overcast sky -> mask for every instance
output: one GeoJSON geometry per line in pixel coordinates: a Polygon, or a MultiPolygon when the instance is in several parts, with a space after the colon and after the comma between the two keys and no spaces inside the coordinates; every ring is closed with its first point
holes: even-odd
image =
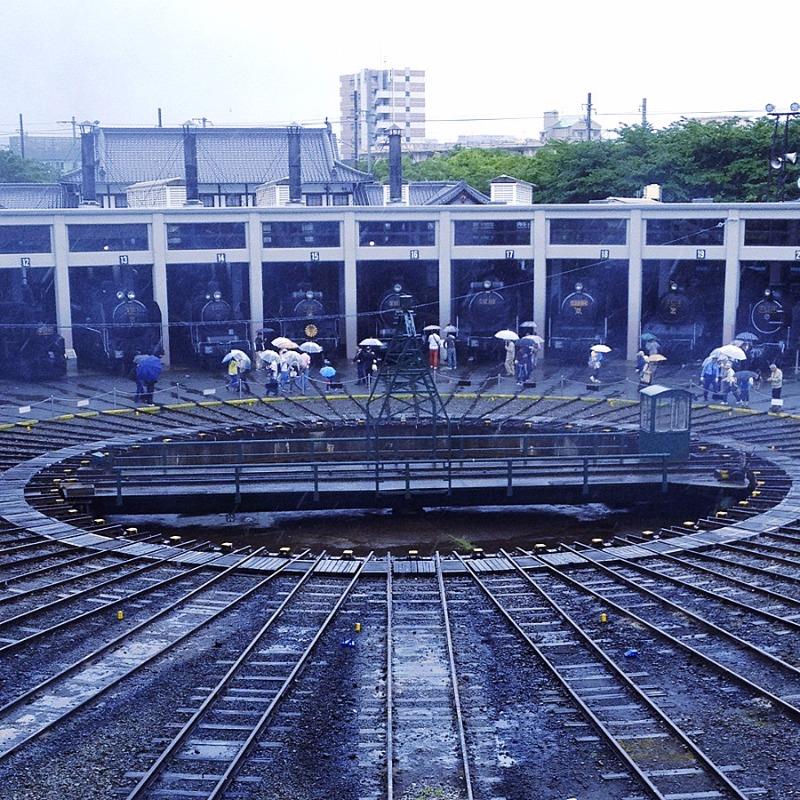
{"type": "Polygon", "coordinates": [[[557,109],[562,116],[583,114],[587,92],[592,92],[597,120],[606,128],[639,120],[641,100],[646,96],[650,121],[658,127],[684,115],[758,111],[768,100],[785,109],[800,93],[792,31],[798,5],[780,0],[760,7],[735,5],[728,0],[673,0],[656,4],[645,0],[466,3],[405,0],[386,2],[294,0],[0,0],[0,141],[16,130],[22,112],[27,132],[46,133],[70,130],[59,120],[96,119],[107,125],[154,125],[161,106],[165,125],[178,125],[193,117],[207,117],[216,125],[338,122],[338,76],[367,67],[409,67],[426,70],[428,137],[454,141],[459,134],[492,133],[538,138],[543,110],[557,109]]]}

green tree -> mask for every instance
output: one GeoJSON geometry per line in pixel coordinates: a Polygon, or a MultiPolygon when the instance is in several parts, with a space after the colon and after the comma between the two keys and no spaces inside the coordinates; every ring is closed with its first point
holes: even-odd
{"type": "Polygon", "coordinates": [[[41,183],[58,181],[59,173],[48,165],[38,161],[27,159],[23,159],[10,151],[0,150],[0,182],[4,183],[17,182],[32,182],[41,183]]]}
{"type": "MultiPolygon", "coordinates": [[[[503,173],[536,184],[535,201],[542,203],[583,203],[612,196],[635,197],[646,184],[657,183],[662,186],[662,196],[665,202],[684,202],[699,197],[710,197],[719,202],[752,202],[774,199],[768,165],[773,123],[765,118],[753,121],[738,119],[715,122],[683,120],[657,131],[648,126],[625,126],[618,130],[616,139],[574,143],[550,142],[529,157],[498,149],[456,149],[420,162],[403,161],[404,179],[409,180],[465,180],[479,190],[488,193],[490,180],[503,173]]],[[[388,164],[384,158],[374,162],[373,171],[379,180],[388,180],[388,164]]],[[[800,122],[790,133],[790,149],[800,149],[800,122]]]]}

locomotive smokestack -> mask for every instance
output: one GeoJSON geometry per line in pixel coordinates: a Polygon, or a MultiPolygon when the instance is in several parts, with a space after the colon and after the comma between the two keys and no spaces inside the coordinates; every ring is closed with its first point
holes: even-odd
{"type": "Polygon", "coordinates": [[[183,126],[184,165],[186,185],[186,205],[199,205],[198,175],[197,158],[197,150],[196,133],[192,125],[187,124],[183,126]]]}
{"type": "Polygon", "coordinates": [[[389,143],[389,204],[396,204],[402,202],[402,172],[401,149],[401,135],[400,131],[397,127],[393,127],[388,131],[389,143]]]}
{"type": "Polygon", "coordinates": [[[302,200],[301,155],[301,138],[302,128],[296,124],[288,127],[288,155],[289,177],[289,204],[300,204],[302,200]]]}
{"type": "Polygon", "coordinates": [[[87,121],[81,124],[81,154],[82,170],[81,203],[89,205],[97,205],[96,178],[95,137],[95,124],[87,121]]]}

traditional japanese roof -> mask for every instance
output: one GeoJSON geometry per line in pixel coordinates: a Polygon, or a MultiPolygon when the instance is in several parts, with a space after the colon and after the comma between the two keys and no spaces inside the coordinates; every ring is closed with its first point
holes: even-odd
{"type": "MultiPolygon", "coordinates": [[[[195,128],[197,146],[198,180],[200,184],[260,184],[281,179],[288,174],[288,137],[286,128],[209,128],[195,128]]],[[[107,128],[96,128],[97,181],[124,186],[176,176],[185,177],[182,128],[107,128]]],[[[301,179],[303,183],[321,183],[344,180],[349,182],[370,181],[373,177],[339,163],[335,138],[327,127],[301,129],[301,179]]]]}
{"type": "Polygon", "coordinates": [[[409,184],[409,204],[414,205],[489,204],[491,199],[470,185],[466,181],[462,180],[444,186],[437,192],[428,197],[428,199],[417,201],[415,195],[422,194],[431,190],[426,184],[427,182],[409,184]]]}
{"type": "Polygon", "coordinates": [[[0,208],[9,209],[47,209],[67,207],[67,200],[64,188],[61,184],[37,183],[0,183],[0,208]]]}

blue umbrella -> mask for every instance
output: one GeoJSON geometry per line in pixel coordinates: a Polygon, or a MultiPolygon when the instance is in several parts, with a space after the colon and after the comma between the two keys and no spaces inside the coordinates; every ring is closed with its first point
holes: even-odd
{"type": "Polygon", "coordinates": [[[153,382],[157,381],[161,374],[162,370],[162,365],[161,361],[157,356],[151,355],[145,355],[139,362],[137,366],[137,376],[140,380],[148,382],[153,382]]]}
{"type": "Polygon", "coordinates": [[[320,374],[325,378],[333,378],[336,374],[336,370],[331,366],[325,366],[320,369],[320,374]]]}

